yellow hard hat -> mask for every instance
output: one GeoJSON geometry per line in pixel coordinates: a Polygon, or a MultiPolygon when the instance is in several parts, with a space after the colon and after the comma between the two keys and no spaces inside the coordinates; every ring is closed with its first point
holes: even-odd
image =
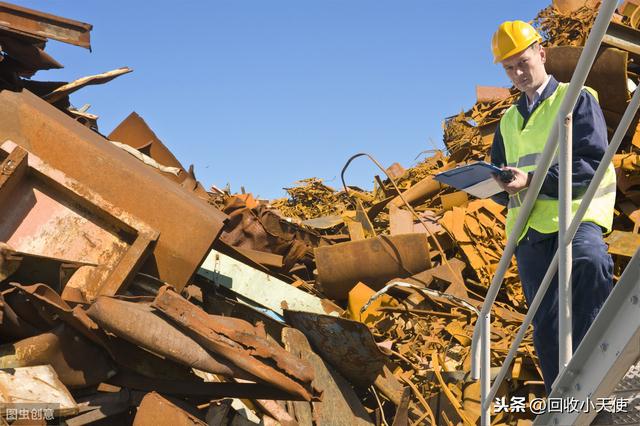
{"type": "Polygon", "coordinates": [[[523,51],[535,42],[541,42],[542,38],[536,30],[529,24],[522,21],[517,20],[515,21],[506,21],[502,23],[494,34],[492,40],[492,49],[494,57],[494,63],[497,63],[513,55],[523,51]]]}

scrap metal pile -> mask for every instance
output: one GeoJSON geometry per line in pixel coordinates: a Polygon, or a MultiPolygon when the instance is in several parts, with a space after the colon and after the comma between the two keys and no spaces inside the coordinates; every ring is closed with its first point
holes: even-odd
{"type": "MultiPolygon", "coordinates": [[[[396,163],[384,171],[372,192],[349,186],[338,192],[314,178],[288,190],[290,197],[271,203],[217,189],[207,192],[195,177],[193,168],[185,169],[136,112],[129,115],[108,137],[98,132],[98,117],[71,105],[69,94],[89,84],[103,83],[132,70],[124,68],[68,82],[41,82],[30,79],[36,71],[62,66],[43,50],[48,38],[89,48],[91,25],[0,2],[0,255],[0,414],[5,421],[63,421],[70,425],[92,424],[327,425],[477,424],[479,417],[479,385],[470,378],[470,342],[477,315],[504,247],[505,208],[489,200],[477,200],[434,181],[433,175],[469,161],[486,160],[500,115],[519,96],[515,89],[478,87],[477,102],[470,110],[445,120],[444,130],[445,151],[438,151],[408,170],[396,163]]],[[[610,132],[615,128],[638,80],[639,44],[640,1],[622,4],[586,84],[597,90],[610,132]]],[[[619,273],[640,243],[640,132],[630,131],[615,160],[618,178],[615,231],[607,238],[619,273]]],[[[588,5],[575,10],[565,0],[540,12],[536,23],[548,39],[548,70],[562,82],[571,76],[595,13],[588,5]]],[[[527,310],[513,263],[492,313],[492,374],[501,364],[527,310]]],[[[545,392],[530,335],[526,337],[497,396],[533,398],[545,392]]],[[[494,417],[496,424],[520,425],[531,419],[530,412],[503,412],[494,417]]]]}

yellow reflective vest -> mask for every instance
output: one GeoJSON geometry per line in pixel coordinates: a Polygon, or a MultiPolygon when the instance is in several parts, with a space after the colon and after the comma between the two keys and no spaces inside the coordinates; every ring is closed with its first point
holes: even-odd
{"type": "MultiPolygon", "coordinates": [[[[526,172],[535,171],[538,160],[542,153],[555,119],[568,88],[568,83],[560,83],[553,94],[538,105],[523,128],[524,119],[517,109],[516,105],[511,106],[505,113],[500,122],[500,131],[503,138],[507,165],[518,168],[526,172]]],[[[616,177],[613,165],[609,163],[608,168],[582,221],[594,222],[609,231],[612,227],[613,216],[616,192],[616,177]]],[[[558,231],[559,227],[558,216],[559,204],[557,199],[545,195],[539,194],[527,223],[518,238],[518,242],[523,238],[530,227],[541,233],[553,233],[558,231]]],[[[527,191],[525,189],[509,197],[508,210],[506,222],[506,231],[509,236],[514,225],[527,191]]],[[[575,214],[582,199],[573,199],[571,211],[575,214]]],[[[585,88],[597,98],[597,94],[590,88],[585,88]]]]}

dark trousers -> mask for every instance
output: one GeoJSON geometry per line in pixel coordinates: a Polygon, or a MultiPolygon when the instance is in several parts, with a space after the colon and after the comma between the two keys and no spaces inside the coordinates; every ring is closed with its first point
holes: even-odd
{"type": "MultiPolygon", "coordinates": [[[[607,246],[603,241],[601,228],[597,225],[589,222],[582,222],[579,227],[573,241],[572,294],[573,315],[572,319],[573,339],[573,351],[577,348],[610,292],[612,288],[613,261],[607,251],[607,246]]],[[[533,321],[534,331],[534,344],[542,371],[546,389],[548,394],[559,370],[558,303],[558,277],[556,273],[533,321]]],[[[531,304],[557,249],[558,241],[557,234],[541,234],[531,228],[516,248],[516,256],[519,273],[527,303],[531,304]]]]}

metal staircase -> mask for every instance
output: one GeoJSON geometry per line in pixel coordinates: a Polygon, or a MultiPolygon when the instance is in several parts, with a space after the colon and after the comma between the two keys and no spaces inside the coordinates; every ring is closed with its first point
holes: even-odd
{"type": "MultiPolygon", "coordinates": [[[[630,262],[567,366],[555,381],[549,400],[558,399],[572,399],[587,402],[586,406],[571,412],[560,410],[539,415],[535,420],[534,425],[589,425],[596,416],[599,403],[606,404],[624,398],[634,397],[634,393],[626,396],[625,389],[637,385],[636,381],[640,376],[640,365],[636,365],[640,356],[640,250],[638,250],[630,262]]],[[[610,419],[603,419],[602,424],[625,424],[625,417],[631,417],[630,421],[639,421],[635,425],[640,424],[640,420],[633,417],[639,413],[633,406],[634,398],[630,398],[630,406],[625,408],[627,413],[614,413],[610,419]],[[619,414],[620,422],[616,423],[615,414],[619,414]]]]}
{"type": "MultiPolygon", "coordinates": [[[[625,392],[619,386],[634,382],[634,375],[639,375],[640,366],[634,367],[640,356],[640,252],[636,253],[575,353],[571,354],[571,286],[568,278],[571,274],[571,243],[578,227],[607,169],[640,105],[640,90],[636,90],[618,126],[577,212],[571,218],[571,150],[563,147],[571,147],[571,113],[597,53],[617,5],[616,0],[604,0],[582,53],[527,192],[514,228],[509,237],[474,330],[472,345],[472,377],[481,381],[481,425],[489,425],[491,420],[491,406],[499,386],[505,378],[519,346],[555,274],[559,270],[559,305],[560,371],[547,401],[549,408],[535,419],[535,425],[588,425],[596,416],[598,406],[617,392],[625,392]],[[517,239],[525,225],[556,152],[559,140],[563,141],[557,161],[560,169],[559,197],[560,211],[559,248],[541,284],[500,371],[491,387],[490,374],[490,313],[516,247],[517,239]],[[581,410],[569,409],[551,410],[552,401],[581,401],[588,405],[581,410]],[[588,409],[593,402],[594,408],[588,409]]],[[[629,412],[617,417],[600,415],[593,424],[623,424],[627,421],[635,421],[633,407],[627,407],[629,412]]]]}

